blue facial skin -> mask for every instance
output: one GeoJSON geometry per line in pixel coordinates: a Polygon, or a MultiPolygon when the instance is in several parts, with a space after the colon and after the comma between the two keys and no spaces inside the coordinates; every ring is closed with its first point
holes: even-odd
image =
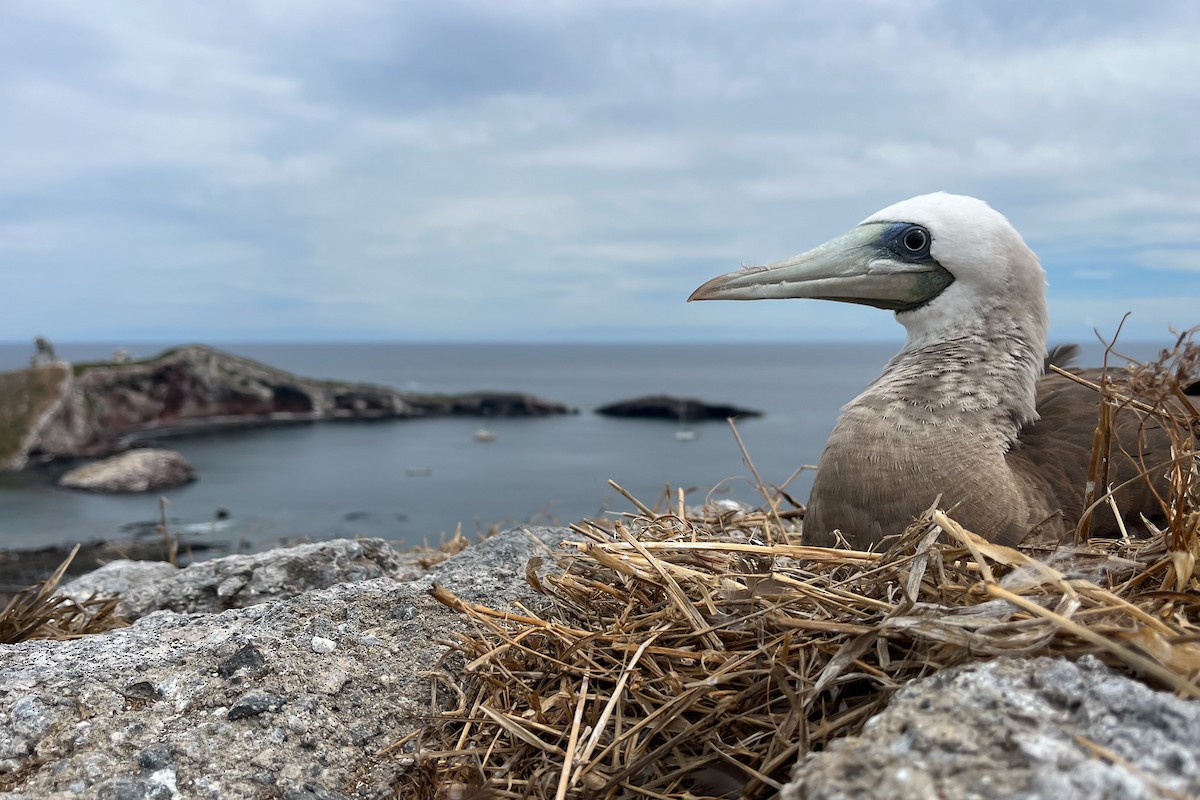
{"type": "Polygon", "coordinates": [[[886,307],[899,313],[911,311],[921,308],[939,295],[954,281],[954,276],[942,266],[930,253],[932,237],[924,227],[910,223],[891,223],[878,239],[877,246],[880,256],[928,267],[928,271],[922,272],[917,279],[916,296],[910,302],[897,302],[886,307]]]}
{"type": "Polygon", "coordinates": [[[932,237],[924,227],[909,223],[891,223],[879,239],[879,245],[881,249],[886,249],[889,254],[911,263],[925,263],[940,266],[930,255],[930,248],[932,237]],[[909,246],[918,242],[922,244],[915,249],[909,246]]]}

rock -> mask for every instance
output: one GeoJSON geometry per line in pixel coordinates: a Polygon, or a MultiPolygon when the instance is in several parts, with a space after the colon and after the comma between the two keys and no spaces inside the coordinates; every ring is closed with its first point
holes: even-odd
{"type": "MultiPolygon", "coordinates": [[[[418,727],[433,710],[430,680],[456,631],[466,631],[466,622],[427,594],[434,579],[462,593],[487,592],[487,601],[499,608],[539,600],[522,576],[529,557],[572,535],[563,529],[512,530],[469,548],[415,581],[385,575],[217,613],[153,612],[126,629],[65,641],[34,641],[0,647],[0,782],[5,800],[43,798],[184,797],[391,798],[394,778],[410,764],[403,752],[380,754],[381,750],[418,727]],[[312,646],[318,638],[335,643],[331,650],[312,646]]],[[[386,564],[385,552],[377,544],[341,542],[338,549],[356,543],[386,564]]],[[[240,571],[211,561],[212,579],[240,571]]],[[[453,692],[442,685],[438,703],[454,703],[453,692]]],[[[275,558],[296,556],[293,548],[275,553],[275,558]]],[[[310,568],[317,569],[318,551],[310,551],[310,568]]],[[[193,565],[167,580],[183,580],[193,565]]]]}
{"type": "Polygon", "coordinates": [[[169,610],[181,613],[211,613],[294,597],[310,591],[387,576],[403,579],[414,578],[422,572],[411,561],[398,554],[382,539],[340,540],[303,544],[254,554],[234,555],[197,563],[182,569],[159,563],[147,566],[144,562],[116,561],[73,581],[62,588],[62,593],[80,600],[95,594],[119,593],[122,598],[118,611],[128,619],[137,619],[158,610],[169,610]]]}
{"type": "MultiPolygon", "coordinates": [[[[105,564],[59,588],[59,593],[81,601],[91,596],[113,596],[132,597],[144,592],[149,587],[154,587],[159,580],[171,581],[180,572],[179,568],[166,561],[139,561],[120,559],[105,564]]],[[[120,612],[129,617],[129,607],[120,612]]]]}
{"type": "Polygon", "coordinates": [[[30,366],[35,368],[52,365],[59,362],[52,343],[47,338],[39,336],[35,338],[35,353],[30,359],[30,366]]]}
{"type": "Polygon", "coordinates": [[[762,412],[724,404],[710,404],[694,398],[680,398],[667,395],[649,395],[615,402],[596,409],[596,413],[607,416],[664,419],[692,422],[707,420],[722,420],[732,417],[755,417],[762,416],[762,412]]]}
{"type": "Polygon", "coordinates": [[[227,718],[232,721],[258,715],[268,711],[278,713],[287,702],[282,696],[261,692],[249,692],[238,699],[228,711],[227,718]]]}
{"type": "MultiPolygon", "coordinates": [[[[379,541],[331,542],[259,554],[250,575],[271,573],[270,558],[307,562],[301,573],[319,573],[321,561],[332,561],[350,581],[286,597],[282,588],[266,602],[216,613],[150,612],[129,628],[67,641],[38,641],[0,647],[0,799],[42,798],[178,797],[387,798],[415,743],[393,753],[380,753],[458,696],[440,681],[435,704],[431,676],[443,672],[446,646],[468,623],[427,594],[435,580],[460,596],[499,608],[541,608],[544,602],[523,577],[529,558],[574,535],[565,529],[510,530],[469,548],[411,580],[379,541]]],[[[1200,707],[1121,676],[1089,657],[1075,663],[1060,659],[1005,659],[953,668],[907,686],[863,732],[803,758],[781,798],[1044,798],[1051,800],[1196,796],[1200,791],[1200,707]]],[[[191,583],[189,609],[222,604],[205,598],[248,564],[243,556],[212,561],[203,581],[199,564],[151,581],[164,595],[143,607],[169,607],[173,582],[191,583]]]]}
{"type": "MultiPolygon", "coordinates": [[[[143,580],[138,571],[152,573],[161,567],[150,563],[164,561],[168,556],[166,544],[159,535],[151,539],[98,540],[82,544],[68,567],[66,575],[74,578],[94,570],[103,565],[119,560],[135,559],[142,563],[141,568],[135,568],[128,580],[136,583],[143,580]]],[[[73,550],[73,546],[56,545],[34,549],[14,550],[0,550],[0,606],[6,603],[11,595],[47,578],[60,567],[73,550]]],[[[193,557],[210,555],[214,545],[207,541],[190,541],[185,538],[180,549],[193,557]]],[[[125,590],[101,588],[100,593],[118,593],[125,590]]]]}
{"type": "Polygon", "coordinates": [[[178,452],[162,449],[145,448],[128,451],[66,472],[59,480],[59,485],[68,488],[102,492],[142,492],[174,488],[196,479],[196,473],[190,463],[178,452]]]}
{"type": "Polygon", "coordinates": [[[422,396],[406,395],[406,399],[425,416],[441,416],[445,415],[491,417],[535,417],[573,413],[573,410],[563,404],[543,399],[532,395],[517,393],[482,392],[464,395],[436,396],[422,396]]]}
{"type": "Polygon", "coordinates": [[[1113,671],[1090,655],[1075,663],[1062,659],[1002,659],[950,669],[913,683],[896,694],[886,710],[868,722],[860,735],[832,743],[826,751],[803,757],[780,795],[781,800],[831,800],[845,798],[950,798],[1053,800],[1122,800],[1200,796],[1200,704],[1157,691],[1113,671]]]}

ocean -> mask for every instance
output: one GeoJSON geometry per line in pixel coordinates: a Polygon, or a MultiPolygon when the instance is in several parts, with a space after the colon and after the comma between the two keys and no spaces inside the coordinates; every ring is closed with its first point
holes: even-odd
{"type": "MultiPolygon", "coordinates": [[[[900,343],[631,345],[591,344],[233,344],[221,348],[309,377],[372,382],[417,392],[455,393],[481,390],[524,391],[579,408],[576,415],[533,419],[435,419],[324,423],[242,430],[163,440],[160,444],[178,450],[198,469],[199,481],[162,494],[173,530],[250,551],[284,542],[358,536],[380,537],[404,545],[434,543],[459,528],[469,536],[498,524],[565,523],[607,511],[634,510],[607,482],[610,478],[650,505],[667,487],[689,489],[688,503],[699,503],[709,494],[755,503],[761,498],[730,427],[724,421],[691,424],[695,439],[678,439],[679,422],[609,419],[592,413],[601,404],[645,394],[667,393],[761,410],[765,416],[741,421],[737,427],[752,461],[765,483],[782,484],[802,465],[815,464],[842,405],[875,377],[900,343]],[[474,432],[484,424],[496,440],[475,442],[474,432]]],[[[159,517],[159,495],[98,495],[58,489],[53,480],[69,465],[57,464],[16,473],[0,473],[0,548],[30,547],[121,536],[159,517]]],[[[113,345],[60,344],[58,355],[69,360],[88,360],[110,356],[113,345]]],[[[0,344],[0,371],[24,366],[33,350],[30,344],[0,344]]],[[[787,489],[797,499],[806,499],[813,474],[807,470],[794,479],[787,489]]],[[[143,344],[128,348],[137,356],[154,354],[166,346],[143,344]]],[[[1086,363],[1098,363],[1099,348],[1085,348],[1086,363]]],[[[1152,346],[1132,346],[1135,356],[1153,353],[1152,346]]]]}

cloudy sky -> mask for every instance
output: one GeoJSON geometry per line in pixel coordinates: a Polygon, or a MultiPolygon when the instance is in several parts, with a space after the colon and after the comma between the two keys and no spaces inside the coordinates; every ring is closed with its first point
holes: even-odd
{"type": "Polygon", "coordinates": [[[896,339],[900,330],[884,311],[826,303],[683,303],[696,284],[743,263],[778,259],[820,243],[895,200],[938,189],[980,195],[1009,217],[1044,260],[1056,336],[1089,337],[1093,325],[1110,332],[1128,310],[1132,337],[1157,338],[1200,321],[1200,8],[1195,2],[772,2],[504,0],[491,2],[358,0],[211,0],[199,3],[12,1],[0,5],[0,340],[279,340],[687,341],[691,340],[896,339]]]}

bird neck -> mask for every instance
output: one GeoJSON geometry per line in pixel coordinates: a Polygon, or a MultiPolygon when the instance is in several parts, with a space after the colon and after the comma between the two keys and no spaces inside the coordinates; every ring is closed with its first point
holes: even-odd
{"type": "Polygon", "coordinates": [[[1008,449],[1024,426],[1036,420],[1036,382],[1041,373],[1046,344],[1044,315],[1028,314],[1021,316],[1000,309],[935,339],[911,334],[904,348],[888,363],[882,375],[846,408],[861,404],[871,410],[883,409],[901,419],[926,421],[916,426],[923,436],[934,430],[961,426],[972,431],[981,443],[987,441],[1008,449]]]}

